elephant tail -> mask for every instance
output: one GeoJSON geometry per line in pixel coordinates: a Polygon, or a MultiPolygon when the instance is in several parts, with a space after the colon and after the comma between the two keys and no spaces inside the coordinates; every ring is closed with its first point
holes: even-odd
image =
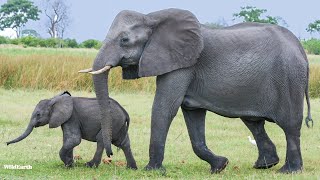
{"type": "Polygon", "coordinates": [[[123,111],[124,114],[126,119],[125,120],[126,130],[126,134],[127,134],[129,127],[130,123],[130,119],[129,115],[125,109],[118,103],[117,103],[122,111],[123,111]]]}
{"type": "Polygon", "coordinates": [[[118,152],[121,148],[119,147],[124,147],[122,146],[126,143],[128,136],[129,138],[128,133],[128,131],[130,122],[130,118],[128,113],[127,112],[118,102],[111,98],[110,98],[121,110],[122,111],[124,116],[125,116],[125,121],[120,130],[119,136],[120,138],[114,142],[113,142],[116,147],[117,145],[117,150],[118,152]]]}
{"type": "Polygon", "coordinates": [[[126,124],[127,128],[126,129],[127,131],[126,134],[128,131],[130,123],[130,119],[129,114],[125,111],[124,111],[126,115],[126,124]]]}
{"type": "Polygon", "coordinates": [[[313,127],[313,121],[311,115],[311,111],[310,113],[311,109],[310,105],[309,92],[309,66],[308,64],[307,73],[307,85],[305,91],[306,100],[307,102],[308,114],[305,120],[306,125],[308,128],[313,127]],[[311,122],[311,127],[309,123],[309,122],[311,122]]]}

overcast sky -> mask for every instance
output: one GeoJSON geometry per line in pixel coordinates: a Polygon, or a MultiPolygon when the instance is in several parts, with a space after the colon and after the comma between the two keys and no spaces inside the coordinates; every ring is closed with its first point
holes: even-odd
{"type": "MultiPolygon", "coordinates": [[[[320,18],[320,0],[305,0],[303,1],[293,0],[225,0],[227,1],[219,0],[166,0],[91,0],[65,0],[70,6],[70,16],[72,20],[68,31],[66,32],[65,37],[78,39],[80,42],[87,39],[94,39],[103,40],[116,14],[122,10],[133,10],[144,13],[147,13],[167,8],[179,8],[189,10],[195,14],[201,23],[212,22],[225,21],[230,25],[234,24],[238,21],[233,21],[232,13],[239,12],[241,6],[254,6],[268,10],[267,14],[273,16],[279,16],[283,18],[288,25],[288,28],[297,36],[301,38],[310,38],[310,34],[305,30],[309,23],[320,18]]],[[[41,16],[41,20],[35,23],[28,23],[26,27],[37,30],[41,35],[43,37],[49,37],[45,30],[45,16],[41,16]]],[[[33,0],[37,6],[46,0],[33,0]]],[[[6,2],[6,0],[0,0],[0,5],[6,2]]]]}

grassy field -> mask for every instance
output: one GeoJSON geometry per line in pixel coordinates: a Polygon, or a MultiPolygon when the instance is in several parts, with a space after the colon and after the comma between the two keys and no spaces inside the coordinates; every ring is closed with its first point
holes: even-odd
{"type": "MultiPolygon", "coordinates": [[[[248,135],[252,136],[249,131],[239,119],[229,119],[211,113],[207,114],[206,129],[207,144],[216,154],[228,157],[230,162],[225,171],[217,175],[211,175],[209,166],[206,162],[202,161],[193,153],[182,114],[179,112],[172,124],[167,140],[164,164],[167,170],[165,174],[157,171],[144,171],[143,167],[148,163],[148,148],[149,144],[151,108],[155,86],[155,78],[143,78],[132,81],[121,80],[121,69],[117,68],[111,72],[109,80],[111,96],[121,103],[131,116],[130,135],[133,152],[138,164],[139,170],[135,171],[126,169],[123,165],[125,159],[122,151],[117,152],[113,146],[114,156],[112,165],[101,164],[99,168],[90,169],[85,167],[84,163],[92,158],[96,145],[84,140],[75,150],[75,155],[80,155],[82,159],[78,160],[75,167],[70,169],[65,168],[58,154],[62,144],[62,133],[60,128],[51,129],[47,126],[35,129],[29,137],[16,144],[6,146],[5,142],[18,136],[25,130],[34,107],[40,99],[49,98],[55,95],[60,91],[67,89],[75,96],[94,97],[91,76],[77,73],[78,70],[90,67],[97,52],[93,49],[72,49],[26,48],[16,46],[0,45],[0,179],[76,179],[125,179],[151,179],[158,178],[165,179],[169,178],[176,179],[271,179],[320,179],[320,127],[319,123],[320,115],[320,99],[311,99],[313,118],[315,122],[314,129],[308,129],[303,125],[302,130],[301,145],[305,168],[304,173],[292,175],[283,175],[275,172],[284,164],[286,145],[284,133],[279,127],[271,123],[265,125],[271,138],[276,145],[281,162],[276,166],[267,170],[256,170],[251,168],[257,157],[257,148],[250,144],[247,139],[248,135]],[[31,165],[33,170],[4,170],[3,165],[16,165],[31,165]]],[[[310,96],[315,97],[320,97],[320,56],[308,55],[310,66],[310,96]]]]}
{"type": "MultiPolygon", "coordinates": [[[[83,158],[76,162],[76,167],[69,169],[64,167],[58,153],[62,144],[62,133],[60,128],[50,129],[46,126],[35,129],[24,141],[6,147],[5,142],[18,136],[25,130],[34,107],[42,99],[51,97],[59,92],[43,90],[7,90],[0,87],[0,179],[152,179],[156,178],[165,179],[264,179],[320,179],[320,173],[320,103],[320,99],[311,99],[313,118],[315,122],[314,129],[307,129],[304,123],[302,129],[301,146],[304,163],[304,170],[302,174],[286,175],[275,172],[284,164],[286,145],[283,131],[273,123],[266,123],[266,129],[276,146],[281,162],[276,166],[267,170],[257,170],[252,168],[258,153],[257,148],[248,142],[247,136],[252,136],[249,131],[239,119],[229,119],[211,113],[207,114],[206,129],[207,144],[216,154],[228,157],[230,162],[226,169],[221,174],[211,175],[209,166],[206,162],[202,161],[193,153],[184,121],[180,111],[171,125],[166,145],[164,165],[167,169],[166,173],[155,171],[144,171],[143,167],[148,163],[148,149],[150,133],[150,116],[153,94],[147,93],[111,93],[112,97],[119,101],[129,113],[131,117],[131,123],[129,131],[132,144],[132,150],[139,167],[138,171],[128,170],[122,165],[125,159],[122,151],[117,152],[113,146],[114,155],[112,165],[101,164],[98,168],[91,169],[84,166],[85,162],[91,159],[95,151],[96,144],[83,140],[81,144],[75,148],[75,155],[79,155],[83,158]],[[4,170],[3,165],[11,165],[31,165],[33,170],[4,170]]],[[[75,96],[94,97],[93,93],[77,91],[70,91],[75,96]]]]}

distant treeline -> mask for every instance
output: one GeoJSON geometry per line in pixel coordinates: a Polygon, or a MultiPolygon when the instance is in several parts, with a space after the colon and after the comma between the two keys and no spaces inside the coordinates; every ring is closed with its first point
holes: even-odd
{"type": "Polygon", "coordinates": [[[98,49],[102,46],[102,42],[97,40],[91,39],[81,42],[83,43],[79,43],[74,39],[67,39],[51,38],[45,39],[32,36],[28,36],[20,38],[12,39],[6,37],[0,36],[0,44],[7,44],[22,45],[25,47],[36,47],[57,48],[93,48],[98,49]]]}

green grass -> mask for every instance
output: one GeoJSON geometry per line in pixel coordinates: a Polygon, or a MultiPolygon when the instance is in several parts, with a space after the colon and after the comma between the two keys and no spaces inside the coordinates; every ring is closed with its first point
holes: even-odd
{"type": "MultiPolygon", "coordinates": [[[[266,123],[267,132],[275,144],[280,158],[280,164],[268,170],[257,170],[252,168],[258,153],[257,148],[250,144],[247,139],[248,135],[252,136],[249,131],[239,119],[229,119],[208,112],[206,123],[206,137],[208,146],[214,153],[228,157],[230,163],[222,173],[211,176],[209,164],[201,160],[193,153],[185,124],[180,111],[171,125],[166,145],[165,158],[163,164],[167,170],[165,174],[158,171],[144,171],[143,167],[148,163],[148,151],[150,132],[150,119],[153,94],[145,93],[111,93],[111,96],[121,103],[131,116],[130,134],[132,150],[139,168],[137,171],[129,170],[122,166],[115,165],[126,160],[122,151],[117,152],[113,146],[114,155],[112,165],[101,164],[98,168],[91,169],[84,167],[84,163],[92,158],[95,151],[95,143],[91,143],[84,140],[75,150],[75,155],[79,155],[83,158],[76,162],[76,167],[69,169],[65,168],[58,154],[62,144],[62,133],[60,128],[51,129],[47,126],[35,129],[26,139],[18,143],[6,147],[5,142],[18,136],[25,130],[32,112],[39,100],[52,97],[59,92],[43,90],[6,90],[0,88],[0,179],[118,179],[153,179],[157,178],[164,179],[256,179],[320,179],[320,173],[320,104],[319,99],[311,99],[312,114],[315,124],[313,129],[309,129],[303,124],[302,129],[301,146],[304,163],[304,170],[302,174],[285,175],[276,172],[284,163],[286,145],[284,133],[279,127],[272,123],[266,123]],[[3,168],[4,164],[31,165],[33,170],[8,170],[3,168]]],[[[94,93],[70,91],[75,96],[93,97],[94,93]]]]}
{"type": "Polygon", "coordinates": [[[22,56],[29,55],[27,56],[36,55],[63,55],[65,54],[77,56],[83,56],[87,57],[94,58],[98,51],[99,50],[93,49],[65,48],[42,48],[30,47],[24,48],[23,46],[13,45],[0,45],[0,54],[2,55],[15,56],[22,56]]]}

